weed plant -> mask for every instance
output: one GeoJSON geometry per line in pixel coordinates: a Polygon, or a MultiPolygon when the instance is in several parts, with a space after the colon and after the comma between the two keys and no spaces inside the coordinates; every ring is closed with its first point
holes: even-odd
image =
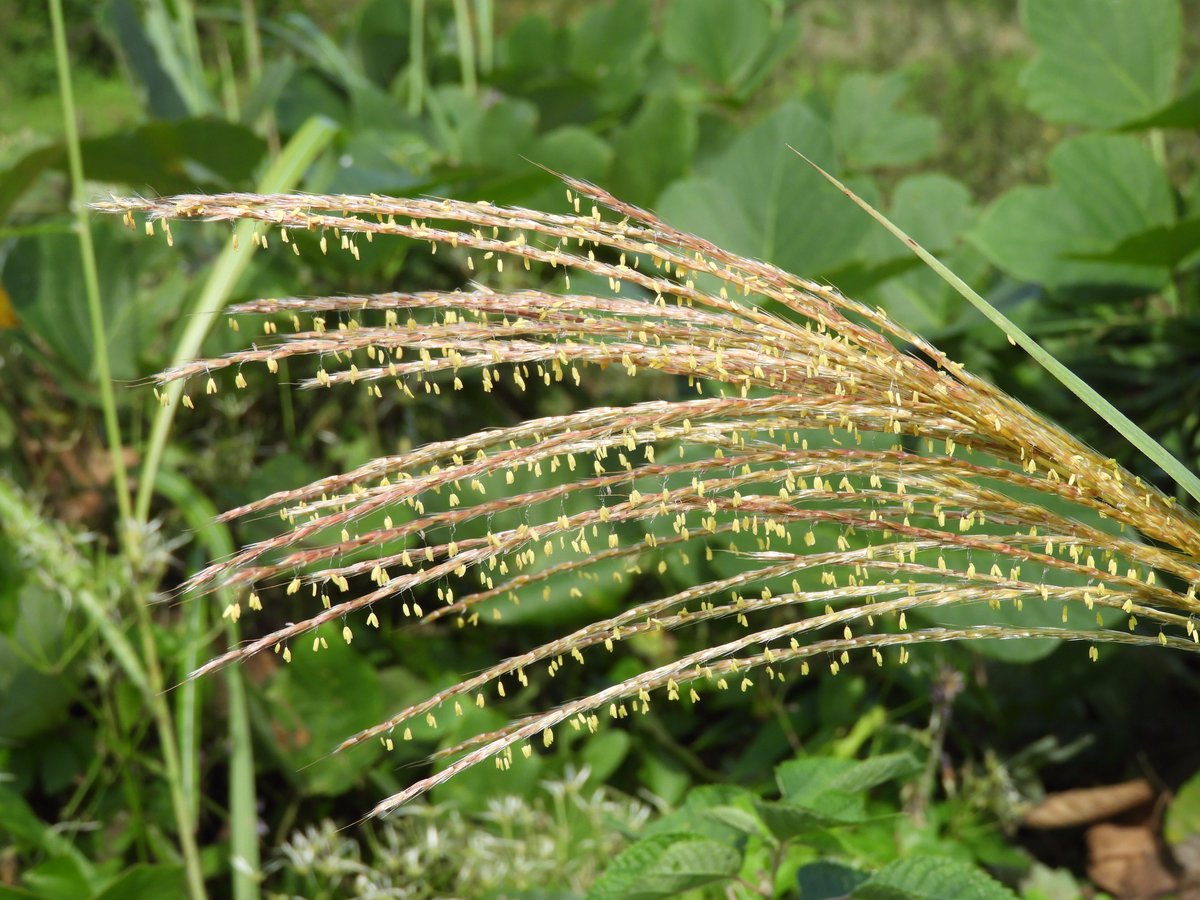
{"type": "Polygon", "coordinates": [[[248,386],[247,372],[301,356],[317,360],[303,388],[434,396],[477,379],[484,392],[581,385],[585,378],[649,377],[661,399],[542,417],[429,444],[227,511],[222,522],[277,514],[287,528],[214,563],[188,580],[189,593],[237,590],[223,612],[233,622],[269,603],[287,603],[290,622],[220,655],[194,671],[196,678],[267,651],[287,660],[379,626],[382,605],[421,622],[480,628],[546,599],[583,609],[615,582],[634,581],[636,601],[470,676],[344,741],[338,749],[424,737],[475,707],[529,702],[541,680],[644,635],[697,630],[704,646],[548,708],[507,714],[506,724],[448,748],[443,766],[378,804],[371,815],[387,813],[476,764],[492,759],[500,770],[552,743],[561,728],[590,732],[665,702],[703,709],[705,695],[859,665],[903,665],[916,644],[947,641],[1056,639],[1079,642],[1094,661],[1106,642],[1197,650],[1200,518],[971,372],[885,314],[819,284],[715,246],[585,182],[566,178],[570,215],[457,201],[348,196],[226,194],[114,200],[98,205],[151,234],[181,219],[254,223],[254,248],[358,255],[360,242],[393,236],[420,242],[465,268],[472,290],[256,300],[231,308],[235,328],[244,316],[261,317],[265,338],[250,349],[176,366],[158,376],[159,388],[183,382],[182,401],[248,386]],[[513,288],[512,272],[536,269],[534,288],[513,288]],[[656,574],[688,573],[674,588],[656,574]]]}

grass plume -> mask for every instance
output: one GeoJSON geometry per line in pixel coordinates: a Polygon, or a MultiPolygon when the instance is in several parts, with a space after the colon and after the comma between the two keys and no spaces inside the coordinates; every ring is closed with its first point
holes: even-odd
{"type": "Polygon", "coordinates": [[[230,309],[234,316],[265,316],[266,342],[223,357],[184,363],[157,377],[211,395],[227,381],[244,388],[243,368],[304,355],[320,361],[305,388],[437,394],[478,378],[484,391],[576,384],[600,371],[671,378],[671,397],[539,418],[429,444],[230,510],[225,521],[275,512],[288,527],[198,572],[186,586],[195,593],[244,586],[249,610],[262,608],[260,590],[284,586],[298,620],[228,651],[197,669],[196,677],[268,650],[284,655],[324,623],[341,623],[346,642],[362,624],[378,626],[375,606],[392,603],[414,618],[481,627],[565,579],[580,598],[604,579],[636,579],[640,590],[673,559],[703,560],[703,577],[496,664],[345,740],[340,749],[397,735],[516,693],[537,666],[551,674],[639,634],[714,624],[710,645],[575,700],[519,718],[448,751],[454,761],[375,807],[381,815],[482,760],[504,767],[564,726],[590,731],[661,702],[699,703],[705,690],[745,690],[756,678],[783,679],[817,664],[835,674],[855,658],[904,663],[913,644],[954,640],[1055,638],[1084,642],[1093,659],[1101,642],[1197,649],[1200,519],[959,364],[885,314],[820,285],[689,235],[587,183],[565,179],[573,215],[446,200],[247,194],[114,200],[96,205],[153,229],[177,219],[255,222],[254,245],[358,254],[359,241],[394,235],[452,255],[476,283],[471,290],[257,300],[230,309]],[[1035,603],[1061,610],[1061,625],[991,619],[990,609],[1027,609],[1035,603]],[[953,608],[979,609],[978,624],[950,624],[938,615],[953,608]],[[528,288],[505,289],[516,266],[531,270],[528,288]],[[571,292],[581,274],[608,291],[571,292]],[[277,335],[276,322],[289,320],[294,332],[277,335]]]}

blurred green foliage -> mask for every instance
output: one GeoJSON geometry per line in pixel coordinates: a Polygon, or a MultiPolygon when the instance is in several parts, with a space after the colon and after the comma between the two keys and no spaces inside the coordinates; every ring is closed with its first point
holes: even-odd
{"type": "MultiPolygon", "coordinates": [[[[251,5],[112,1],[66,4],[86,128],[83,164],[97,191],[246,191],[288,137],[314,113],[338,123],[336,143],[305,176],[305,191],[449,195],[560,210],[565,200],[551,169],[588,179],[688,230],[880,305],[966,363],[1161,485],[1137,458],[787,149],[793,144],[880,207],[1189,464],[1200,463],[1200,72],[1192,55],[1198,10],[1175,0],[1028,0],[1019,5],[948,0],[851,5],[817,0],[614,0],[592,4],[391,3],[251,5]]],[[[595,883],[596,896],[658,895],[769,869],[776,896],[908,896],[927,875],[913,848],[963,861],[928,877],[977,881],[981,897],[1007,894],[967,863],[985,864],[1014,884],[1032,863],[1001,837],[1046,783],[1124,777],[1141,752],[1168,782],[1180,783],[1200,762],[1194,737],[1164,726],[1179,703],[1194,703],[1195,673],[1178,660],[1106,653],[1098,668],[1044,646],[1014,670],[953,646],[924,651],[905,671],[855,672],[715,699],[701,721],[672,709],[590,742],[564,737],[556,753],[518,764],[504,777],[479,769],[435,792],[434,801],[476,820],[502,792],[531,793],[572,766],[669,809],[595,883]],[[861,771],[896,749],[951,776],[914,801],[865,795],[865,782],[800,802],[772,770],[861,771]],[[973,675],[948,721],[931,716],[941,684],[955,670],[973,675]],[[1048,732],[1072,752],[1025,753],[1048,732]],[[1134,704],[1143,712],[1131,721],[1112,712],[1134,704]]],[[[0,547],[0,766],[10,783],[0,788],[0,895],[48,897],[168,895],[181,881],[161,771],[142,707],[119,601],[137,586],[164,594],[204,561],[197,543],[154,538],[149,559],[127,560],[117,554],[77,252],[64,201],[65,153],[46,94],[54,88],[41,4],[20,1],[0,10],[7,137],[0,139],[0,321],[0,424],[0,469],[37,496],[58,551],[32,554],[30,534],[6,529],[0,547]],[[79,585],[90,585],[100,618],[79,606],[79,585]]],[[[396,791],[439,745],[418,730],[414,743],[327,758],[340,738],[523,643],[522,634],[580,615],[579,602],[614,607],[639,586],[633,579],[581,601],[560,590],[546,604],[534,596],[491,631],[414,630],[395,610],[380,609],[381,630],[283,668],[269,654],[247,671],[263,844],[272,848],[323,817],[350,823],[379,793],[396,791]]],[[[156,508],[162,535],[186,533],[188,490],[223,509],[454,431],[460,422],[507,422],[573,407],[573,391],[459,393],[401,403],[307,397],[280,385],[217,399],[227,416],[178,424],[164,468],[188,489],[165,491],[156,508]]],[[[108,341],[131,462],[143,449],[154,398],[135,384],[167,363],[218,246],[209,232],[177,228],[173,252],[96,223],[108,341]]],[[[234,297],[458,287],[471,278],[461,261],[376,242],[352,266],[345,255],[263,254],[235,289],[234,297]]],[[[224,693],[216,683],[199,683],[190,720],[176,703],[201,799],[194,814],[210,885],[226,884],[230,870],[224,693]]],[[[187,604],[162,603],[154,631],[173,683],[218,646],[224,632],[187,604]]],[[[720,565],[695,550],[641,576],[683,586],[720,565]]],[[[297,883],[296,855],[279,855],[264,887],[297,883]]],[[[225,330],[210,337],[205,353],[248,346],[254,336],[225,330]]],[[[613,668],[654,663],[658,638],[646,638],[613,668]]],[[[534,686],[563,697],[585,692],[586,674],[534,686]]],[[[266,591],[266,623],[289,619],[283,591],[266,591]]],[[[1195,815],[1183,810],[1170,821],[1175,844],[1193,835],[1195,815]]],[[[629,401],[637,390],[614,377],[605,401],[629,401]]],[[[270,535],[269,523],[249,522],[234,541],[270,535]]],[[[928,896],[963,896],[961,883],[948,881],[928,896]]]]}

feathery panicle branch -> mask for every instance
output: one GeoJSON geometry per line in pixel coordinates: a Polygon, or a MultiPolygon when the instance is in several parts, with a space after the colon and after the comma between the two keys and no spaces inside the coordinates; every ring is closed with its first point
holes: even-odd
{"type": "Polygon", "coordinates": [[[269,343],[162,372],[159,384],[181,380],[214,394],[220,370],[233,369],[235,386],[246,387],[242,369],[302,355],[320,360],[304,387],[436,395],[476,377],[485,391],[580,383],[586,371],[674,376],[678,397],[536,419],[427,445],[228,511],[225,521],[276,512],[290,527],[215,563],[189,580],[191,591],[250,585],[249,609],[260,609],[263,586],[282,585],[307,611],[295,622],[212,659],[194,677],[270,649],[290,659],[292,644],[325,623],[341,623],[347,643],[359,621],[378,627],[377,604],[397,604],[407,616],[473,627],[504,616],[508,603],[533,602],[567,579],[573,597],[680,560],[704,557],[709,579],[644,602],[482,671],[353,736],[338,749],[412,733],[411,726],[525,686],[536,666],[554,672],[638,634],[721,623],[713,644],[585,697],[516,720],[450,750],[456,761],[375,807],[380,815],[489,757],[502,769],[565,722],[585,731],[649,708],[653,696],[695,705],[704,690],[747,689],[753,678],[783,679],[819,660],[835,674],[857,656],[906,662],[911,644],[954,640],[1054,638],[1086,642],[1093,658],[1101,641],[1197,650],[1200,521],[1169,499],[951,360],[883,313],[762,262],[745,259],[683,232],[587,183],[566,179],[572,216],[446,200],[243,194],[114,200],[96,205],[153,229],[179,219],[257,222],[256,247],[278,240],[358,256],[359,241],[398,235],[456,255],[479,281],[472,290],[259,300],[232,308],[231,314],[264,316],[269,343]],[[533,269],[562,290],[496,290],[483,283],[506,265],[533,269]],[[1061,609],[1061,626],[997,624],[989,610],[1020,610],[1035,603],[1061,609]],[[937,616],[947,608],[982,608],[977,626],[944,627],[937,616]],[[605,295],[570,292],[582,274],[608,284],[605,295]],[[421,588],[436,589],[437,607],[421,608],[421,588]],[[277,321],[291,319],[293,334],[277,335],[277,321]]]}

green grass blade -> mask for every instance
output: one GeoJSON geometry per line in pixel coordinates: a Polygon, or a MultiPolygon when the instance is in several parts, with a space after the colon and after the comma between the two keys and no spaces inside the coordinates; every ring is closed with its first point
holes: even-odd
{"type": "Polygon", "coordinates": [[[793,147],[788,147],[908,247],[944,280],[1069,390],[1167,474],[1195,500],[1200,503],[1200,478],[1143,430],[992,305],[925,248],[844,184],[793,147]]]}

